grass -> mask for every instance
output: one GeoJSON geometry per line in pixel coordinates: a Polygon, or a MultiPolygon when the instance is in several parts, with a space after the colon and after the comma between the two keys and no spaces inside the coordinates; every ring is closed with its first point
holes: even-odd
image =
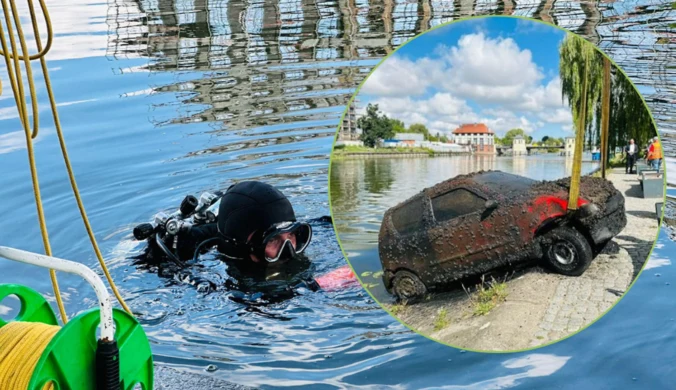
{"type": "Polygon", "coordinates": [[[364,146],[345,145],[341,147],[337,147],[333,150],[335,155],[345,155],[355,153],[370,153],[374,154],[387,153],[419,153],[431,155],[436,153],[432,150],[428,148],[415,147],[417,148],[409,147],[401,147],[391,148],[387,147],[379,148],[372,148],[364,146]]]}
{"type": "Polygon", "coordinates": [[[447,311],[444,307],[438,311],[437,316],[434,321],[434,330],[437,331],[441,330],[447,327],[450,323],[450,321],[447,316],[447,311]]]}
{"type": "Polygon", "coordinates": [[[401,313],[405,309],[406,305],[405,303],[401,303],[399,304],[395,304],[390,307],[390,311],[393,316],[396,316],[401,313]]]}
{"type": "Polygon", "coordinates": [[[480,316],[487,315],[491,311],[499,304],[505,301],[508,294],[506,281],[500,282],[492,278],[490,282],[486,282],[483,277],[481,283],[477,285],[477,289],[476,293],[472,299],[474,300],[474,316],[480,316]]]}

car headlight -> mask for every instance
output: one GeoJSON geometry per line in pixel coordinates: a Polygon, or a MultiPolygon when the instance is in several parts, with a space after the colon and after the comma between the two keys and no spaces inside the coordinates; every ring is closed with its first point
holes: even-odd
{"type": "Polygon", "coordinates": [[[596,205],[592,203],[588,203],[583,205],[582,205],[578,211],[578,214],[580,218],[586,218],[594,215],[598,213],[600,208],[596,205]]]}

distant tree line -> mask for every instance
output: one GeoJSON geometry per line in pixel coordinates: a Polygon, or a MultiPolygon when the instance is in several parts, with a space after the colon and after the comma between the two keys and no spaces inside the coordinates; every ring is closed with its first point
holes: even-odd
{"type": "Polygon", "coordinates": [[[448,138],[444,135],[437,132],[435,136],[431,134],[425,125],[418,123],[412,124],[407,129],[405,125],[400,119],[389,118],[384,114],[380,113],[378,105],[369,103],[366,108],[366,114],[357,119],[357,127],[362,130],[361,139],[366,147],[374,147],[379,139],[392,139],[396,133],[416,133],[423,134],[426,141],[441,142],[448,142],[448,138]]]}

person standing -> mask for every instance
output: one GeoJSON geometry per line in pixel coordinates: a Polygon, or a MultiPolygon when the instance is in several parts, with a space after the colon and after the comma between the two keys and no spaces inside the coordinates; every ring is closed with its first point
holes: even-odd
{"type": "Polygon", "coordinates": [[[657,171],[657,175],[658,179],[661,166],[663,155],[661,144],[657,136],[653,138],[653,141],[649,148],[647,158],[649,166],[650,166],[657,171]]]}
{"type": "Polygon", "coordinates": [[[628,174],[631,173],[633,174],[633,168],[636,162],[636,158],[638,154],[638,146],[635,144],[634,139],[630,139],[629,144],[625,146],[624,151],[626,162],[625,172],[628,174]]]}

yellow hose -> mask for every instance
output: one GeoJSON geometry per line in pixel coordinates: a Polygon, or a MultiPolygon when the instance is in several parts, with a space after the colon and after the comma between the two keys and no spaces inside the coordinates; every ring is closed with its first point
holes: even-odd
{"type": "MultiPolygon", "coordinates": [[[[39,323],[22,322],[18,321],[8,323],[0,329],[0,389],[27,389],[35,368],[43,352],[56,333],[60,330],[60,326],[39,323]]],[[[53,390],[53,385],[48,384],[43,389],[53,390]]]]}
{"type": "MultiPolygon", "coordinates": [[[[109,272],[97,243],[80,195],[69,158],[59,118],[48,72],[45,56],[51,45],[52,39],[52,32],[51,21],[43,0],[40,3],[48,29],[48,37],[47,46],[42,47],[32,0],[28,1],[38,53],[32,56],[28,54],[27,46],[20,22],[15,0],[9,0],[19,42],[21,46],[22,55],[18,55],[17,46],[12,27],[7,0],[0,0],[3,8],[11,49],[9,48],[0,21],[0,41],[2,45],[2,53],[5,59],[9,75],[10,82],[19,114],[26,136],[27,148],[37,210],[45,251],[48,256],[52,255],[41,198],[32,140],[37,136],[39,127],[37,100],[30,59],[39,59],[40,61],[53,116],[55,127],[71,185],[81,216],[96,256],[110,286],[118,301],[125,311],[132,315],[131,311],[122,298],[109,272]],[[33,118],[33,131],[31,132],[20,64],[19,59],[24,61],[31,99],[33,118]]],[[[50,275],[60,314],[64,324],[68,321],[54,270],[50,270],[50,275]]]]}

